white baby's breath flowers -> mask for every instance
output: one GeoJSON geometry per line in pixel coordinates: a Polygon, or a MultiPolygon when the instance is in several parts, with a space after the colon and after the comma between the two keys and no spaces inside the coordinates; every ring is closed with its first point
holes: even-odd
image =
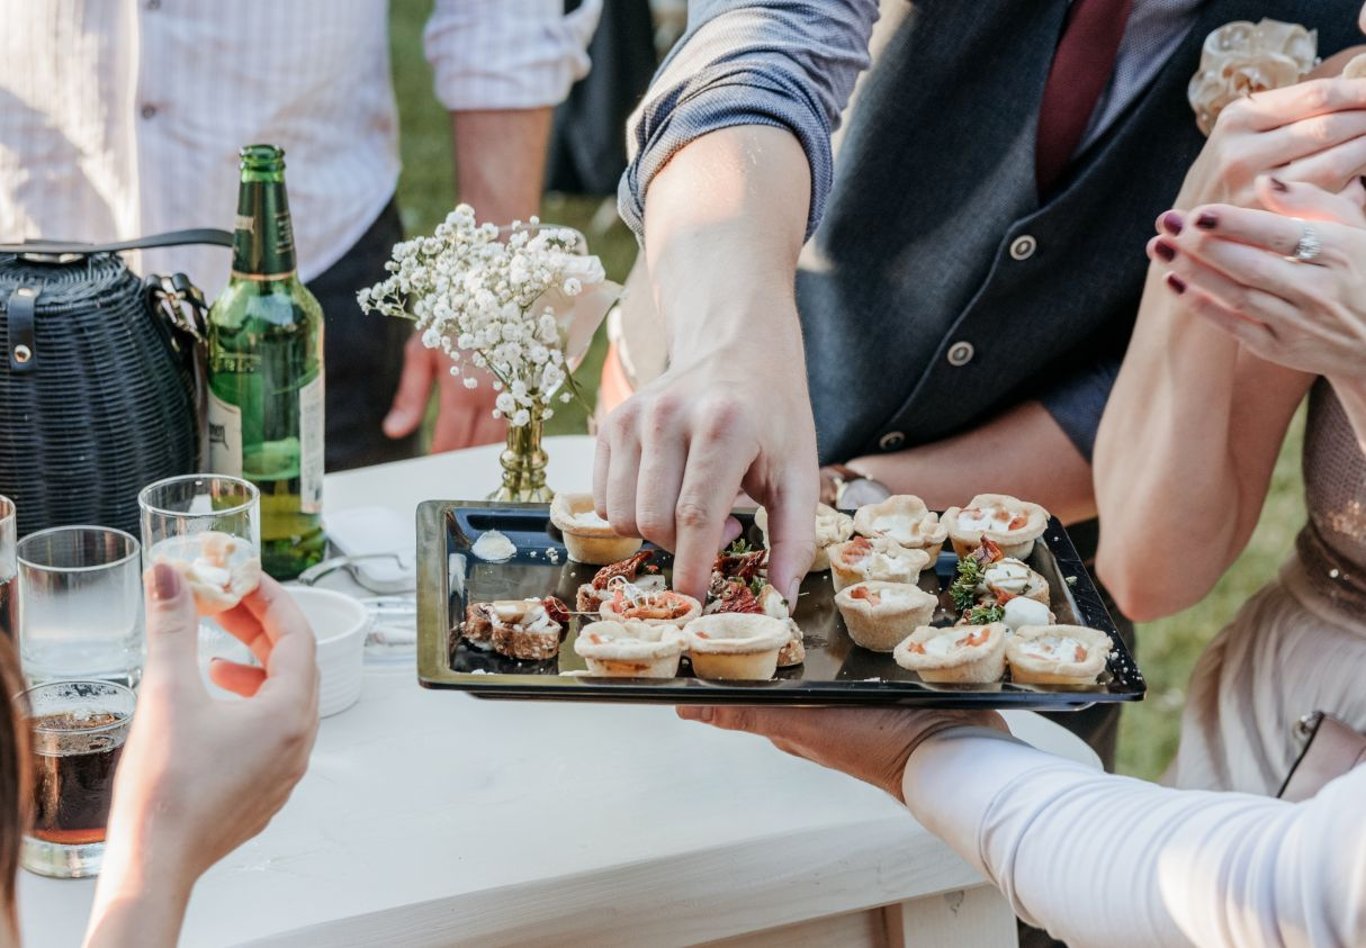
{"type": "Polygon", "coordinates": [[[495,225],[477,223],[472,207],[461,204],[431,234],[396,244],[385,280],[357,294],[362,310],[415,320],[424,347],[447,352],[466,389],[480,384],[469,368],[488,370],[498,393],[493,414],[517,428],[529,424],[534,413],[543,418],[551,417],[550,399],[567,380],[565,315],[552,302],[558,297],[563,309],[572,308],[574,298],[606,281],[599,258],[578,253],[579,235],[565,228],[543,227],[533,217],[525,227],[514,225],[504,241],[495,225]]]}

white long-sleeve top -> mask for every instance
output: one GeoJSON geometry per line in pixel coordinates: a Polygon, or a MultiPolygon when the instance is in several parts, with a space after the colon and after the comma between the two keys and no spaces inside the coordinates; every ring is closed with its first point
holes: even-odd
{"type": "MultiPolygon", "coordinates": [[[[240,146],[257,142],[277,143],[286,149],[289,194],[302,278],[311,279],[335,262],[363,234],[393,195],[399,174],[398,119],[390,75],[388,0],[0,0],[0,243],[38,236],[96,242],[189,227],[233,228],[240,146]]],[[[437,0],[423,37],[438,99],[450,110],[530,108],[557,104],[588,67],[587,50],[602,0],[586,0],[569,15],[562,0],[437,0]]],[[[211,295],[226,280],[230,255],[222,248],[179,248],[143,254],[143,270],[188,272],[211,295]]]]}
{"type": "Polygon", "coordinates": [[[1366,765],[1329,784],[1313,799],[1297,805],[1249,794],[1175,790],[1129,778],[1105,774],[1045,753],[990,729],[958,728],[929,739],[915,751],[904,775],[903,789],[912,813],[1001,889],[1021,917],[1075,946],[1366,946],[1366,765]]]}

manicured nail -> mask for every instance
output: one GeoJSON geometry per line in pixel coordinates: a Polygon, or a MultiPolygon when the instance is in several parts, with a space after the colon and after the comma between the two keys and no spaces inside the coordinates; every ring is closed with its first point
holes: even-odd
{"type": "Polygon", "coordinates": [[[1168,273],[1166,277],[1166,282],[1169,288],[1179,295],[1185,292],[1187,288],[1186,282],[1177,275],[1173,273],[1168,273]]]}
{"type": "Polygon", "coordinates": [[[1268,180],[1271,188],[1278,192],[1288,192],[1289,188],[1287,184],[1278,178],[1271,175],[1268,180]]]}
{"type": "Polygon", "coordinates": [[[1184,223],[1182,215],[1179,212],[1172,210],[1163,215],[1161,222],[1164,229],[1170,234],[1174,236],[1179,235],[1183,229],[1184,223]]]}
{"type": "Polygon", "coordinates": [[[1156,241],[1154,249],[1156,254],[1163,260],[1170,262],[1176,257],[1177,251],[1175,247],[1166,241],[1160,239],[1156,241]]]}
{"type": "Polygon", "coordinates": [[[1206,230],[1213,230],[1218,224],[1219,218],[1215,213],[1208,211],[1204,211],[1198,216],[1195,223],[1198,228],[1206,230]]]}
{"type": "Polygon", "coordinates": [[[174,568],[163,563],[154,565],[148,572],[145,581],[146,590],[153,600],[163,601],[175,598],[180,592],[180,577],[174,568]]]}

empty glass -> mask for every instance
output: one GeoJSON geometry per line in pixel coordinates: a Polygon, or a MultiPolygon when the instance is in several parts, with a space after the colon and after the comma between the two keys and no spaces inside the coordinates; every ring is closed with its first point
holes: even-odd
{"type": "Polygon", "coordinates": [[[93,526],[66,526],[35,532],[17,543],[20,650],[23,673],[34,684],[55,679],[102,679],[135,687],[141,677],[144,658],[143,604],[139,544],[134,537],[117,529],[93,526]]]}

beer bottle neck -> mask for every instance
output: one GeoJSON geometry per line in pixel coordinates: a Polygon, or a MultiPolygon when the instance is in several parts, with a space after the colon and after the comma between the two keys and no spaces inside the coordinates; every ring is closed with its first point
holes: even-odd
{"type": "Polygon", "coordinates": [[[296,258],[290,213],[282,174],[264,174],[257,172],[244,172],[240,187],[233,248],[232,277],[253,280],[283,279],[293,275],[296,269],[296,258]]]}

